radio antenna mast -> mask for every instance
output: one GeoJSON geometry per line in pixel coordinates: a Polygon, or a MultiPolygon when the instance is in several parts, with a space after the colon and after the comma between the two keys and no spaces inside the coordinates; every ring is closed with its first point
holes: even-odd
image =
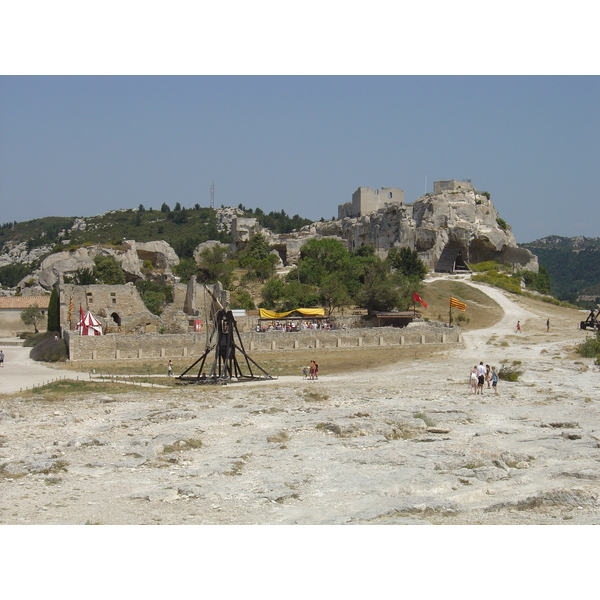
{"type": "Polygon", "coordinates": [[[214,209],[214,180],[211,184],[210,197],[210,208],[213,209],[214,209]]]}

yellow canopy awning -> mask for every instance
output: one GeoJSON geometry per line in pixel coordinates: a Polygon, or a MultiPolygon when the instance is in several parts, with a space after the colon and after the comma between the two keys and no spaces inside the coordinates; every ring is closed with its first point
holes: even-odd
{"type": "Polygon", "coordinates": [[[260,308],[259,310],[260,318],[269,319],[275,319],[284,318],[292,313],[297,312],[305,316],[325,316],[325,308],[300,308],[292,310],[287,312],[283,312],[279,313],[260,308]]]}

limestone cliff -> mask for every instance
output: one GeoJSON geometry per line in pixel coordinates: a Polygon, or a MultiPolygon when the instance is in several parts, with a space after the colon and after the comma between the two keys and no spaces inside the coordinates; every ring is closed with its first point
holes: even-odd
{"type": "MultiPolygon", "coordinates": [[[[349,250],[353,251],[363,245],[373,245],[379,254],[385,255],[391,247],[407,247],[417,251],[421,259],[429,269],[443,270],[440,260],[445,252],[459,252],[467,263],[477,263],[489,260],[502,261],[527,270],[538,271],[537,257],[529,251],[519,247],[510,229],[499,216],[490,199],[469,186],[470,189],[442,189],[437,194],[423,196],[410,205],[399,203],[385,203],[377,210],[354,217],[347,217],[334,221],[316,222],[293,234],[276,235],[266,230],[261,230],[268,240],[278,251],[286,265],[295,263],[303,244],[312,237],[334,237],[346,242],[349,250]]],[[[255,228],[245,218],[243,232],[233,233],[234,239],[244,241],[255,228]]]]}
{"type": "Polygon", "coordinates": [[[47,256],[41,263],[39,268],[32,275],[28,275],[18,284],[18,288],[32,287],[38,289],[49,290],[65,275],[72,275],[81,269],[88,268],[93,269],[95,265],[94,260],[95,256],[114,256],[124,271],[129,282],[144,277],[142,269],[144,261],[150,261],[154,267],[167,274],[171,274],[171,267],[179,263],[179,258],[170,245],[163,241],[156,241],[144,243],[137,243],[132,240],[125,240],[121,249],[98,245],[83,246],[75,249],[58,252],[47,256]]]}

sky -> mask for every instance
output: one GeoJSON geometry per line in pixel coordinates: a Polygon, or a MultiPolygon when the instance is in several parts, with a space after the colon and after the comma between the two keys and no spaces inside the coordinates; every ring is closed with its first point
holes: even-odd
{"type": "Polygon", "coordinates": [[[161,203],[210,206],[210,185],[214,182],[215,206],[244,206],[314,219],[337,217],[337,205],[348,201],[359,186],[402,188],[407,204],[433,189],[434,180],[470,179],[477,190],[490,192],[495,208],[510,225],[519,243],[550,235],[600,237],[599,220],[590,218],[589,203],[598,199],[597,178],[600,153],[600,77],[590,76],[5,76],[0,78],[0,168],[1,222],[22,221],[45,216],[88,216],[119,208],[160,207],[161,203]]]}
{"type": "Polygon", "coordinates": [[[0,40],[0,222],[22,221],[47,216],[89,216],[115,209],[144,207],[210,205],[210,189],[214,181],[215,205],[256,207],[314,219],[337,217],[337,205],[348,202],[358,186],[403,188],[407,204],[433,189],[434,180],[470,179],[477,190],[489,192],[496,209],[521,243],[551,235],[600,237],[599,220],[589,217],[597,199],[600,127],[600,78],[593,64],[570,62],[565,47],[586,52],[590,25],[578,19],[576,37],[569,38],[569,22],[564,13],[534,14],[537,30],[523,17],[515,21],[499,12],[500,33],[489,23],[476,29],[469,18],[482,18],[478,12],[458,13],[457,22],[465,35],[450,35],[452,10],[437,30],[425,12],[417,14],[420,29],[409,28],[403,12],[399,31],[387,25],[381,4],[375,1],[372,11],[324,12],[326,19],[316,21],[302,11],[290,17],[284,32],[242,10],[240,20],[227,22],[227,41],[222,38],[223,13],[200,14],[206,21],[186,20],[173,11],[187,36],[170,31],[165,13],[120,13],[122,21],[111,22],[107,12],[93,14],[100,27],[80,30],[42,3],[33,23],[25,6],[11,21],[26,28],[6,27],[0,40]],[[340,20],[326,48],[320,35],[340,20]],[[133,43],[126,19],[136,24],[140,44],[133,43]],[[553,36],[548,25],[561,29],[561,37],[553,36]],[[513,60],[500,67],[507,54],[513,49],[513,60]],[[167,34],[161,37],[151,25],[163,28],[167,34]],[[441,47],[433,41],[445,34],[441,47]],[[187,49],[180,40],[193,40],[187,49]]]}

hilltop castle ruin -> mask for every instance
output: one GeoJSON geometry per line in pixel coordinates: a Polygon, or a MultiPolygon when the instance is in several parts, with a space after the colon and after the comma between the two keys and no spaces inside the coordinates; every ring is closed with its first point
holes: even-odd
{"type": "Polygon", "coordinates": [[[262,232],[286,266],[295,264],[306,241],[314,237],[334,237],[344,242],[350,252],[363,245],[373,245],[379,255],[385,256],[391,247],[406,247],[416,251],[429,270],[452,271],[458,257],[466,263],[476,263],[491,260],[498,260],[526,270],[538,271],[537,258],[528,250],[519,248],[510,229],[499,216],[487,193],[479,193],[469,180],[451,180],[434,181],[434,192],[417,199],[412,205],[405,204],[404,191],[399,188],[376,188],[360,187],[353,193],[351,202],[338,205],[338,220],[313,223],[292,234],[277,235],[261,228],[256,219],[241,218],[233,221],[231,230],[234,243],[243,244],[255,233],[262,232]]]}

